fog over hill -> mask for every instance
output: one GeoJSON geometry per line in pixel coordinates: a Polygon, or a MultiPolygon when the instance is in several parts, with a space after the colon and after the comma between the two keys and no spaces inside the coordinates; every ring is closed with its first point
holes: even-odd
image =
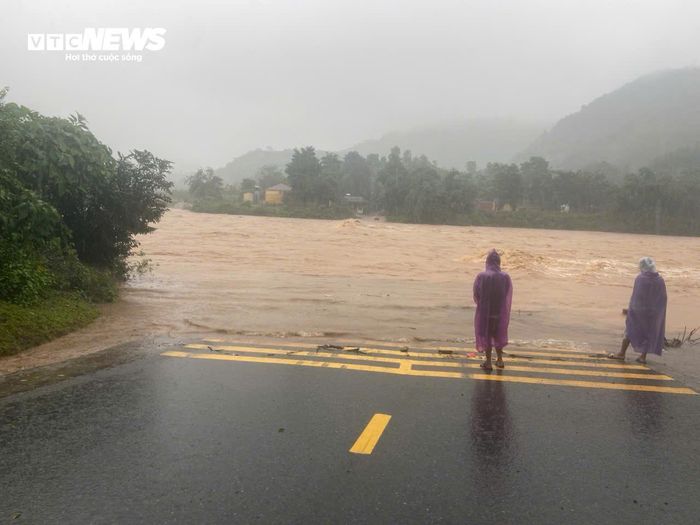
{"type": "MultiPolygon", "coordinates": [[[[364,156],[375,153],[384,156],[388,154],[392,147],[397,146],[404,150],[411,150],[414,156],[424,155],[442,167],[464,170],[467,162],[473,160],[482,168],[488,162],[508,162],[536,138],[547,127],[543,124],[505,119],[469,119],[414,128],[410,130],[390,132],[377,139],[366,140],[338,152],[341,156],[350,151],[356,151],[364,156]]],[[[246,178],[252,178],[262,166],[273,165],[283,168],[291,160],[293,149],[278,150],[268,149],[256,149],[237,157],[215,172],[229,183],[234,183],[246,178]]],[[[317,154],[320,158],[325,152],[317,150],[317,154]]]]}
{"type": "MultiPolygon", "coordinates": [[[[543,124],[505,119],[469,119],[418,127],[408,130],[390,132],[377,139],[366,140],[339,152],[357,151],[363,155],[374,153],[384,156],[395,146],[412,151],[414,156],[424,155],[442,167],[464,169],[467,161],[474,160],[480,168],[489,162],[521,162],[534,155],[546,158],[554,168],[574,170],[588,168],[620,175],[649,165],[667,173],[683,171],[700,157],[700,68],[685,68],[658,72],[641,77],[581,107],[580,111],[562,118],[548,131],[540,133],[547,127],[543,124]]],[[[293,150],[256,149],[236,158],[216,171],[226,182],[233,183],[255,175],[263,165],[275,165],[283,169],[291,158],[293,150]]]]}
{"type": "Polygon", "coordinates": [[[255,149],[235,158],[224,166],[216,170],[216,174],[222,178],[227,183],[238,183],[246,178],[254,178],[260,168],[267,165],[273,166],[277,166],[283,169],[292,158],[293,150],[291,149],[280,150],[268,149],[255,149]]]}
{"type": "Polygon", "coordinates": [[[505,119],[471,119],[416,128],[411,130],[388,133],[376,140],[366,140],[350,148],[364,155],[372,153],[386,154],[394,146],[411,150],[414,155],[425,155],[442,167],[464,169],[467,161],[476,161],[478,166],[483,166],[488,162],[508,162],[547,127],[543,124],[505,119]]]}
{"type": "Polygon", "coordinates": [[[579,169],[600,163],[608,163],[625,172],[632,171],[644,166],[663,164],[667,170],[675,157],[685,159],[693,156],[692,152],[700,148],[700,68],[684,68],[659,72],[644,76],[594,100],[579,111],[562,119],[518,156],[519,161],[533,155],[546,157],[555,168],[566,169],[579,169]]]}

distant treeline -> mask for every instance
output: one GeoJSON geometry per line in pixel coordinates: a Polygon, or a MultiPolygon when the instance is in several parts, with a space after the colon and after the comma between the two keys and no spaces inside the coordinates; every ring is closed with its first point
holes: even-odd
{"type": "Polygon", "coordinates": [[[354,151],[341,158],[335,153],[324,154],[319,160],[313,147],[297,148],[284,173],[278,167],[268,166],[261,169],[256,179],[246,179],[238,186],[227,186],[210,170],[202,170],[188,179],[190,195],[198,211],[224,211],[226,201],[232,213],[245,213],[246,207],[240,206],[242,192],[266,188],[284,181],[293,188],[287,200],[285,216],[303,216],[315,209],[341,209],[347,212],[346,195],[362,197],[366,200],[365,212],[383,214],[396,221],[424,223],[494,225],[693,235],[700,235],[700,165],[695,169],[686,168],[678,175],[659,175],[646,168],[624,177],[618,182],[610,180],[604,172],[552,170],[545,159],[536,156],[520,164],[489,163],[482,169],[469,162],[464,171],[443,169],[423,156],[413,157],[410,151],[402,151],[396,146],[386,157],[372,154],[365,157],[354,151]]]}

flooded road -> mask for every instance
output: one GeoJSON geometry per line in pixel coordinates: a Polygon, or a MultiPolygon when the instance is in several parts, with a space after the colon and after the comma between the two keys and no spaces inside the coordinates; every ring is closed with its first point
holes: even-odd
{"type": "Polygon", "coordinates": [[[148,337],[187,338],[197,334],[295,336],[346,336],[375,339],[471,342],[473,310],[471,288],[474,276],[482,269],[486,252],[494,246],[502,252],[503,268],[513,276],[514,292],[511,338],[545,346],[554,339],[576,346],[617,347],[625,321],[620,311],[627,305],[640,256],[652,255],[667,283],[669,298],[667,333],[674,335],[687,327],[700,326],[700,239],[587,232],[395,224],[364,220],[329,221],[204,214],[175,209],[168,212],[154,233],[140,238],[142,251],[151,259],[153,271],[126,284],[120,302],[103,307],[103,317],[86,329],[0,365],[5,367],[54,352],[81,352],[148,337]]]}

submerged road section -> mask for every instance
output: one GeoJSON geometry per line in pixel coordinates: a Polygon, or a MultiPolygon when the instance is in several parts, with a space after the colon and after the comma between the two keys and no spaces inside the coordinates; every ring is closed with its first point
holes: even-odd
{"type": "Polygon", "coordinates": [[[134,359],[0,399],[0,522],[29,523],[193,523],[694,523],[698,517],[700,398],[694,390],[646,365],[610,361],[601,353],[514,345],[508,348],[505,370],[488,373],[479,369],[480,357],[460,347],[383,341],[203,338],[186,344],[144,351],[134,359]]]}

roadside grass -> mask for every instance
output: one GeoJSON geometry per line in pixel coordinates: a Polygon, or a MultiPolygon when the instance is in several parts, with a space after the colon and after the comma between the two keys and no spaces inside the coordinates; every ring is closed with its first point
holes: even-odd
{"type": "Polygon", "coordinates": [[[61,336],[87,325],[99,316],[99,312],[95,305],[84,299],[78,292],[55,292],[32,304],[22,305],[0,301],[0,356],[10,355],[61,336]]]}

